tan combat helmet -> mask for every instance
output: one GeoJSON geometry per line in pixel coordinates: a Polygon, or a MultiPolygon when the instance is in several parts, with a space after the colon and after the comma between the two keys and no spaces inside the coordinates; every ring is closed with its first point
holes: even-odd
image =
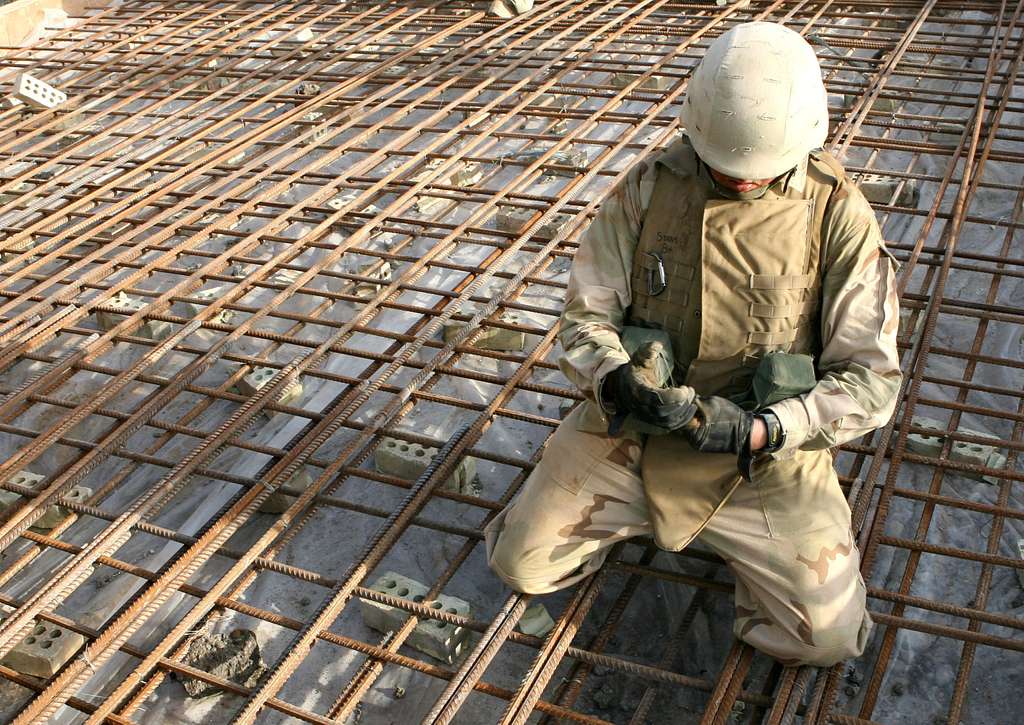
{"type": "Polygon", "coordinates": [[[811,46],[797,33],[781,25],[767,22],[753,22],[735,26],[713,42],[690,79],[681,115],[681,119],[694,148],[703,161],[716,171],[734,178],[751,180],[773,178],[796,166],[811,150],[822,146],[827,136],[828,124],[827,98],[818,61],[811,46]]]}

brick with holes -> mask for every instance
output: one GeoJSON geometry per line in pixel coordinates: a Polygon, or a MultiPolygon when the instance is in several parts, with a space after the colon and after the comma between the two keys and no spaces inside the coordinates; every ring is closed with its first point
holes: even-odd
{"type": "MultiPolygon", "coordinates": [[[[271,381],[278,370],[272,367],[259,367],[254,369],[237,383],[236,387],[239,393],[246,396],[253,396],[271,381]]],[[[276,402],[281,405],[288,405],[300,397],[303,392],[303,386],[300,379],[294,379],[281,393],[276,402]]],[[[273,418],[277,411],[264,408],[263,412],[269,418],[273,418]]]]}
{"type": "MultiPolygon", "coordinates": [[[[404,644],[448,664],[454,663],[467,648],[469,629],[433,619],[422,619],[404,644]]],[[[410,600],[448,613],[471,617],[471,608],[468,602],[456,597],[440,594],[435,600],[425,600],[429,588],[422,583],[394,572],[389,571],[375,581],[369,588],[387,595],[410,600]]],[[[364,623],[369,627],[381,632],[396,631],[410,615],[404,610],[367,599],[359,599],[360,609],[364,623]]]]}
{"type": "Polygon", "coordinates": [[[57,107],[67,101],[67,95],[49,84],[27,73],[21,73],[16,77],[14,85],[14,96],[19,100],[38,109],[49,109],[57,107]]]}
{"type": "MultiPolygon", "coordinates": [[[[375,466],[378,472],[409,480],[415,480],[421,475],[437,454],[438,448],[419,444],[391,437],[384,437],[376,449],[374,455],[375,466]]],[[[460,461],[455,470],[442,484],[443,489],[459,493],[471,493],[473,480],[476,474],[476,460],[471,457],[465,457],[460,461]]]]}
{"type": "Polygon", "coordinates": [[[81,635],[65,628],[47,621],[37,620],[36,624],[28,635],[4,657],[3,664],[23,674],[47,679],[53,677],[76,653],[85,642],[85,638],[81,635]]]}

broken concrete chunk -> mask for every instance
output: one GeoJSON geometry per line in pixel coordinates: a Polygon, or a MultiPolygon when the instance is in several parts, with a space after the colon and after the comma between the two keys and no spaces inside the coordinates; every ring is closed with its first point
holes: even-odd
{"type": "MultiPolygon", "coordinates": [[[[104,304],[118,309],[117,313],[97,310],[95,314],[97,322],[101,329],[108,331],[112,329],[122,321],[122,317],[133,314],[146,307],[147,303],[140,299],[132,297],[123,292],[119,292],[104,304]]],[[[155,340],[159,340],[168,336],[173,331],[169,322],[151,319],[143,322],[138,331],[139,336],[155,340]]]]}
{"type": "MultiPolygon", "coordinates": [[[[375,450],[374,459],[376,469],[380,473],[408,480],[417,480],[437,455],[438,448],[414,443],[391,437],[384,437],[375,450]]],[[[464,457],[459,463],[454,471],[443,483],[441,488],[452,492],[468,494],[472,493],[471,485],[476,473],[476,460],[471,457],[464,457]]]]}
{"type": "MultiPolygon", "coordinates": [[[[187,665],[250,689],[259,681],[266,669],[261,657],[258,641],[254,632],[247,629],[236,629],[229,634],[202,635],[191,641],[182,661],[187,665]]],[[[175,677],[179,679],[190,697],[200,698],[219,693],[221,689],[215,685],[187,675],[175,673],[175,677]]]]}
{"type": "Polygon", "coordinates": [[[85,638],[80,634],[47,621],[38,620],[30,633],[4,657],[3,664],[23,674],[48,679],[54,676],[76,653],[85,642],[85,638]]]}
{"type": "MultiPolygon", "coordinates": [[[[499,205],[495,218],[496,229],[516,234],[522,234],[530,223],[530,219],[537,213],[536,209],[507,205],[499,205]]],[[[571,220],[571,216],[561,213],[556,213],[551,219],[533,230],[533,234],[543,237],[553,238],[565,228],[571,220]]]]}
{"type": "MultiPolygon", "coordinates": [[[[236,386],[240,394],[246,396],[253,396],[273,379],[278,370],[272,367],[257,367],[239,381],[236,386]]],[[[276,402],[281,405],[288,405],[300,397],[303,392],[303,386],[300,379],[296,378],[289,383],[280,394],[276,402]]],[[[263,413],[271,419],[277,412],[264,408],[263,413]]]]}
{"type": "Polygon", "coordinates": [[[24,71],[15,78],[13,93],[14,97],[26,104],[38,109],[49,109],[57,107],[67,101],[67,95],[49,84],[24,71]]]}
{"type": "MultiPolygon", "coordinates": [[[[392,267],[389,261],[380,261],[378,260],[364,265],[359,268],[357,274],[380,280],[382,282],[391,282],[392,267]]],[[[383,285],[378,283],[368,282],[357,282],[352,291],[355,296],[366,297],[371,296],[379,292],[383,285]]]]}
{"type": "MultiPolygon", "coordinates": [[[[218,286],[190,294],[192,298],[200,300],[198,303],[187,303],[193,313],[194,318],[205,312],[208,305],[224,296],[228,288],[218,286]]],[[[234,310],[222,309],[209,321],[220,324],[230,324],[234,317],[234,310]]]]}
{"type": "Polygon", "coordinates": [[[321,91],[321,87],[319,84],[309,81],[303,81],[295,88],[295,94],[300,96],[309,97],[318,95],[321,91]]]}
{"type": "MultiPolygon", "coordinates": [[[[462,653],[467,643],[469,630],[439,620],[425,619],[420,621],[404,644],[448,664],[454,663],[462,653]]],[[[387,572],[371,585],[371,589],[392,596],[410,600],[450,614],[456,614],[467,618],[471,616],[471,607],[465,600],[442,594],[432,601],[425,601],[429,588],[417,581],[393,572],[387,572]]],[[[360,609],[364,623],[369,627],[381,632],[396,631],[411,615],[404,610],[367,599],[359,599],[360,609]]]]}
{"type": "Polygon", "coordinates": [[[312,484],[313,480],[308,472],[304,469],[297,473],[288,481],[280,487],[264,501],[259,511],[265,513],[280,514],[287,510],[304,491],[312,484]]]}
{"type": "Polygon", "coordinates": [[[869,202],[889,205],[894,193],[896,198],[892,205],[908,207],[916,207],[919,199],[919,191],[916,180],[892,178],[877,174],[861,174],[854,182],[869,202]]]}
{"type": "Polygon", "coordinates": [[[936,431],[932,434],[912,433],[908,434],[906,446],[909,451],[925,456],[938,457],[945,441],[946,426],[942,421],[924,416],[914,416],[911,421],[914,426],[936,431]]]}
{"type": "MultiPolygon", "coordinates": [[[[649,90],[662,91],[670,89],[673,85],[674,79],[666,76],[658,75],[653,75],[644,79],[637,88],[640,90],[649,90]]],[[[611,75],[610,81],[610,85],[619,88],[623,88],[639,78],[642,73],[624,72],[616,72],[611,75]]]]}
{"type": "Polygon", "coordinates": [[[549,633],[554,627],[554,622],[544,606],[540,603],[535,603],[526,609],[518,623],[518,628],[522,633],[538,637],[543,637],[549,633]]]}
{"type": "Polygon", "coordinates": [[[493,0],[489,9],[489,13],[501,18],[507,19],[527,13],[534,7],[534,0],[493,0]]]}

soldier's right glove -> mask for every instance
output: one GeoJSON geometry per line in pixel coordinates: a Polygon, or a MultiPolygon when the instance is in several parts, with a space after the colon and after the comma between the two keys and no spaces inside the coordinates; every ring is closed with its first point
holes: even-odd
{"type": "Polygon", "coordinates": [[[695,394],[691,387],[661,387],[656,379],[656,360],[660,351],[661,343],[654,341],[640,346],[632,356],[630,362],[618,367],[606,376],[602,388],[602,393],[615,410],[609,429],[609,435],[616,435],[627,415],[631,414],[641,421],[670,431],[681,428],[691,421],[696,411],[695,394]]]}

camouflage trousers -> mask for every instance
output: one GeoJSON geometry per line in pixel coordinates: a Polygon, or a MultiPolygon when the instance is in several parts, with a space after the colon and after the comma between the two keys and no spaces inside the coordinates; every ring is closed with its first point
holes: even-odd
{"type": "MultiPolygon", "coordinates": [[[[866,609],[866,591],[859,569],[860,558],[850,528],[848,507],[843,521],[817,518],[814,511],[806,511],[806,526],[785,526],[785,534],[773,527],[759,485],[742,483],[700,531],[698,539],[723,558],[735,577],[735,636],[786,664],[830,665],[863,652],[872,624],[866,609]]],[[[652,523],[640,470],[644,441],[626,436],[614,439],[577,430],[571,414],[551,437],[542,459],[518,495],[485,529],[490,568],[512,588],[525,593],[547,593],[572,585],[597,570],[616,541],[653,534],[652,523]]],[[[802,470],[813,470],[816,466],[799,464],[786,465],[786,475],[800,478],[802,470]]],[[[710,466],[735,465],[734,457],[709,455],[710,466]]],[[[825,452],[811,452],[806,456],[829,455],[825,452]]]]}

